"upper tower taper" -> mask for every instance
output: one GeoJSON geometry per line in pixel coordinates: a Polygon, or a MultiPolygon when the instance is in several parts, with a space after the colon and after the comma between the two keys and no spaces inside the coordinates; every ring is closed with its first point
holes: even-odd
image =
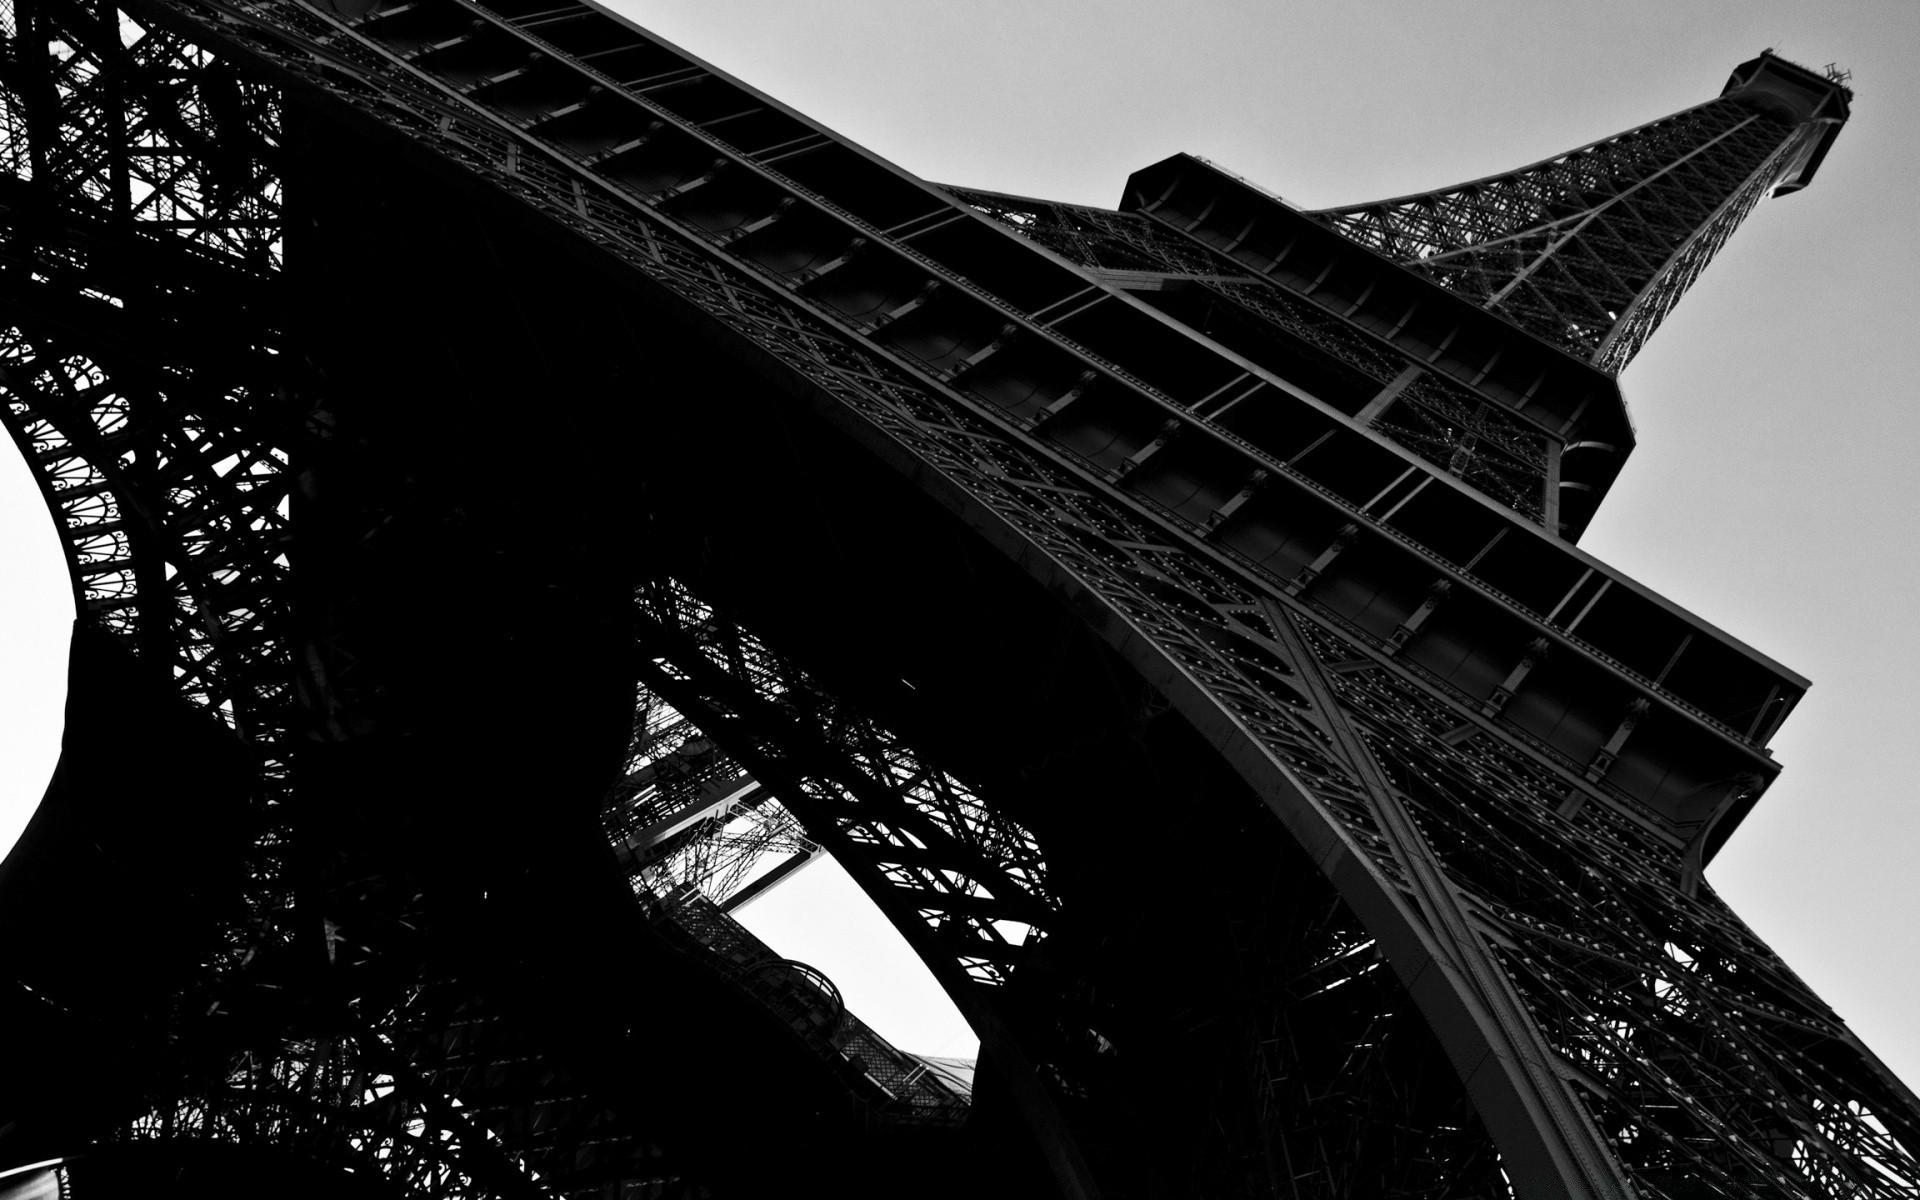
{"type": "Polygon", "coordinates": [[[1736,68],[1719,98],[1521,169],[1434,191],[1313,213],[1317,219],[1612,374],[1622,370],[1761,197],[1798,190],[1809,182],[1847,117],[1852,94],[1839,71],[1815,72],[1766,52],[1736,68]]]}

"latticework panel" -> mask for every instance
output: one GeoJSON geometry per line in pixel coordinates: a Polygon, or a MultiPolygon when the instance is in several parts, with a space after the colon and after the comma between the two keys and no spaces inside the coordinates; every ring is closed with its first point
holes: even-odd
{"type": "Polygon", "coordinates": [[[690,886],[713,905],[727,907],[736,898],[755,894],[748,888],[767,875],[782,875],[812,859],[820,850],[781,803],[722,753],[693,724],[643,688],[637,696],[633,735],[622,777],[611,790],[602,808],[602,822],[628,870],[642,876],[644,889],[659,894],[690,886]]]}
{"type": "Polygon", "coordinates": [[[656,661],[640,670],[641,685],[689,715],[756,778],[774,787],[787,806],[805,812],[811,833],[836,853],[883,878],[895,912],[913,912],[922,947],[940,946],[947,983],[963,978],[988,987],[1003,985],[1023,943],[1035,929],[1044,929],[1056,904],[1047,881],[1047,868],[1034,835],[984,802],[972,786],[927,763],[898,735],[839,701],[749,634],[722,620],[683,587],[665,579],[641,592],[642,645],[656,661]]]}
{"type": "MultiPolygon", "coordinates": [[[[1329,356],[1366,382],[1358,392],[1380,392],[1416,363],[1321,308],[1251,275],[1231,260],[1145,215],[950,188],[958,198],[1036,243],[1087,267],[1114,272],[1148,272],[1208,295],[1225,311],[1250,316],[1260,328],[1329,356]]],[[[1380,433],[1534,521],[1543,521],[1548,480],[1549,436],[1451,379],[1427,371],[1392,393],[1387,403],[1367,406],[1370,426],[1380,433]]]]}
{"type": "MultiPolygon", "coordinates": [[[[1914,1195],[1920,1188],[1920,1166],[1907,1149],[1920,1133],[1903,1088],[1871,1070],[1843,1083],[1836,1064],[1859,1061],[1857,1045],[1842,1023],[1703,885],[1688,888],[1671,851],[1497,739],[1461,735],[1460,712],[1388,670],[1329,672],[1342,704],[1438,859],[1489,933],[1487,943],[1547,1037],[1573,1069],[1574,1087],[1645,1192],[1662,1196],[1914,1195]]],[[[1336,660],[1348,652],[1325,636],[1310,639],[1321,657],[1336,660]]]]}
{"type": "Polygon", "coordinates": [[[1503,410],[1440,379],[1428,376],[1410,382],[1375,419],[1373,428],[1523,515],[1541,521],[1548,473],[1549,440],[1546,435],[1517,420],[1503,410]]]}
{"type": "MultiPolygon", "coordinates": [[[[546,1196],[524,1155],[505,1153],[498,1137],[483,1127],[484,1112],[463,1110],[440,1081],[408,1061],[390,1035],[368,1029],[353,1035],[287,1041],[274,1053],[243,1053],[229,1060],[218,1081],[202,1081],[132,1121],[122,1135],[127,1142],[199,1142],[268,1151],[387,1181],[402,1196],[455,1200],[546,1196]]],[[[653,1197],[698,1195],[672,1186],[632,1194],[653,1197]]]]}
{"type": "Polygon", "coordinates": [[[1324,310],[1253,277],[1238,264],[1189,239],[1180,237],[1145,215],[949,187],[957,198],[1034,242],[1081,265],[1109,271],[1141,271],[1177,277],[1255,315],[1278,330],[1325,352],[1383,386],[1407,366],[1405,359],[1324,310]]]}
{"type": "Polygon", "coordinates": [[[0,272],[0,392],[10,432],[35,467],[67,548],[81,613],[166,670],[179,694],[243,738],[255,760],[255,865],[248,927],[228,931],[229,954],[244,958],[290,902],[282,863],[294,674],[286,627],[291,444],[300,426],[273,293],[280,246],[280,97],[192,42],[108,9],[36,4],[13,9],[21,45],[45,46],[45,57],[19,53],[0,97],[0,164],[0,272]]]}
{"type": "Polygon", "coordinates": [[[1447,189],[1314,214],[1337,230],[1511,320],[1530,332],[1614,373],[1627,364],[1733,231],[1822,132],[1814,123],[1792,123],[1723,97],[1521,170],[1447,189]]]}

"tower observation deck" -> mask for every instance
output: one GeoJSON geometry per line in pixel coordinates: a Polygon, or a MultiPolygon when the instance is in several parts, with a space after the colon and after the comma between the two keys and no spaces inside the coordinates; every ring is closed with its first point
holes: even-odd
{"type": "Polygon", "coordinates": [[[1779,771],[1766,747],[1807,681],[1577,548],[1634,441],[1615,376],[1755,202],[1807,183],[1847,115],[1844,86],[1763,53],[1709,103],[1506,176],[1351,209],[1306,214],[1207,162],[1180,155],[1136,172],[1112,211],[927,183],[618,17],[580,0],[9,0],[0,11],[0,416],[38,479],[68,555],[78,613],[63,759],[0,887],[0,1195],[726,1198],[772,1194],[1089,1197],[1914,1197],[1920,1103],[1714,894],[1701,870],[1779,771]],[[897,1051],[847,1011],[831,981],[739,934],[729,910],[829,852],[903,934],[982,1039],[976,1069],[897,1051]]]}

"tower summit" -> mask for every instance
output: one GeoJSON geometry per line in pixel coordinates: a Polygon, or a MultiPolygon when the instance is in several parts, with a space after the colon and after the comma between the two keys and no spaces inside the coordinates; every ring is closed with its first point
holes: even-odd
{"type": "Polygon", "coordinates": [[[576,0],[14,0],[0,85],[0,416],[38,477],[69,556],[78,613],[64,757],[39,815],[0,873],[0,1171],[0,1189],[422,1197],[1030,1196],[1045,1197],[1900,1197],[1920,1188],[1920,1103],[1703,883],[1702,867],[1779,771],[1766,746],[1807,681],[1573,545],[1632,442],[1613,372],[1753,199],[1809,177],[1846,108],[1839,86],[1762,55],[1717,102],[1487,186],[1340,214],[1302,214],[1201,160],[1178,156],[1135,173],[1115,211],[941,188],[916,178],[605,10],[576,0]],[[727,907],[830,852],[901,931],[982,1039],[976,1072],[897,1051],[851,1015],[830,980],[739,935],[727,907]],[[1492,192],[1506,224],[1393,223],[1476,208],[1492,192]]]}

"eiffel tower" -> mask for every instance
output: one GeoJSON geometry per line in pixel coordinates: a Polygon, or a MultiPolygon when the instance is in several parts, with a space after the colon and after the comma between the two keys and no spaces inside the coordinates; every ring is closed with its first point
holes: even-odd
{"type": "Polygon", "coordinates": [[[1179,155],[1134,174],[1116,211],[937,186],[918,179],[602,9],[576,0],[9,0],[0,14],[0,414],[40,482],[69,558],[78,608],[64,754],[47,798],[0,875],[0,1196],[731,1197],[798,1191],[854,1196],[1913,1197],[1920,1103],[1714,894],[1701,870],[1778,771],[1766,748],[1806,681],[1577,549],[1634,440],[1615,377],[1757,201],[1807,184],[1848,115],[1845,83],[1762,53],[1700,106],[1509,174],[1344,211],[1302,212],[1208,162],[1179,155]],[[729,914],[821,853],[832,853],[905,937],[982,1039],[977,1065],[928,1060],[887,1044],[816,970],[760,945],[729,914]]]}

